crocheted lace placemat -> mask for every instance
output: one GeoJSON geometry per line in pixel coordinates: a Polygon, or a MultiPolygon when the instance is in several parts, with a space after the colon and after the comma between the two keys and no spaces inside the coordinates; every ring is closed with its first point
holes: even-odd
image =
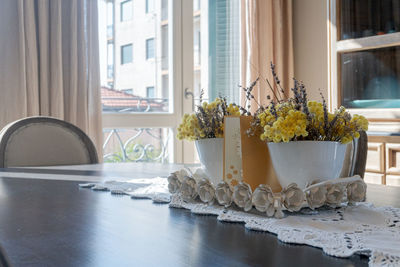
{"type": "Polygon", "coordinates": [[[193,214],[208,215],[215,215],[219,221],[234,222],[242,222],[247,229],[270,232],[276,234],[278,239],[283,242],[308,245],[320,248],[328,255],[339,257],[348,257],[354,254],[362,254],[370,257],[369,266],[400,266],[400,209],[391,207],[375,207],[369,203],[356,203],[352,205],[343,205],[335,209],[323,207],[316,210],[304,209],[296,213],[286,213],[283,219],[267,217],[253,208],[250,212],[245,212],[234,205],[228,208],[218,205],[207,205],[198,200],[184,201],[179,194],[172,195],[168,192],[168,179],[159,177],[151,179],[136,179],[122,182],[118,181],[110,181],[103,183],[96,183],[80,184],[80,188],[89,188],[95,191],[109,191],[113,194],[120,194],[127,195],[133,198],[147,198],[159,203],[169,203],[169,207],[189,209],[193,214]]]}

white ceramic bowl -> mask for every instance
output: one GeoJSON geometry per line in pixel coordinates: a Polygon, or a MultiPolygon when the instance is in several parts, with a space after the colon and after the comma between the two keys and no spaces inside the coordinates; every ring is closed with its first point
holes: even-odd
{"type": "Polygon", "coordinates": [[[202,164],[206,173],[209,178],[211,183],[215,185],[222,181],[223,175],[223,152],[224,146],[223,148],[224,138],[210,138],[197,140],[195,142],[199,157],[200,161],[202,164]]]}
{"type": "Polygon", "coordinates": [[[343,167],[347,145],[338,142],[324,141],[293,141],[288,143],[268,143],[268,146],[271,157],[272,163],[280,183],[282,187],[286,187],[291,183],[295,183],[301,188],[305,188],[307,184],[315,180],[324,181],[337,178],[340,176],[343,167]]]}

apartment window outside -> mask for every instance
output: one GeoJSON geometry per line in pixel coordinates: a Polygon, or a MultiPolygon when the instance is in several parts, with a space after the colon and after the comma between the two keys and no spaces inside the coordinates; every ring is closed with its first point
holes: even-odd
{"type": "Polygon", "coordinates": [[[168,18],[168,0],[161,0],[161,20],[167,20],[168,18]]]}
{"type": "Polygon", "coordinates": [[[146,40],[146,59],[150,59],[155,57],[155,51],[154,38],[151,38],[146,40]]]}
{"type": "Polygon", "coordinates": [[[106,20],[107,26],[115,24],[114,23],[114,3],[112,2],[107,2],[107,7],[106,5],[107,12],[107,16],[106,20]]]}
{"type": "Polygon", "coordinates": [[[121,21],[127,21],[132,20],[133,16],[133,4],[132,0],[126,0],[128,1],[121,2],[121,21]]]}
{"type": "Polygon", "coordinates": [[[112,39],[113,37],[113,33],[114,15],[114,6],[113,2],[107,2],[107,16],[106,20],[107,26],[107,39],[112,39]]]}
{"type": "Polygon", "coordinates": [[[168,29],[168,25],[165,25],[161,27],[161,66],[162,70],[167,70],[168,68],[168,29]]]}
{"type": "Polygon", "coordinates": [[[153,13],[154,11],[154,0],[146,0],[146,13],[153,13]]]}
{"type": "Polygon", "coordinates": [[[155,96],[155,90],[154,86],[149,86],[151,87],[147,87],[146,90],[146,94],[147,98],[154,98],[155,96]]]}
{"type": "Polygon", "coordinates": [[[133,59],[133,46],[132,44],[128,44],[128,45],[121,46],[121,64],[123,64],[132,63],[133,59]]]}
{"type": "Polygon", "coordinates": [[[112,43],[108,43],[107,46],[107,78],[109,79],[113,79],[114,75],[114,44],[112,43]]]}
{"type": "Polygon", "coordinates": [[[200,1],[202,0],[193,0],[193,10],[195,11],[199,11],[200,9],[200,1]]]}

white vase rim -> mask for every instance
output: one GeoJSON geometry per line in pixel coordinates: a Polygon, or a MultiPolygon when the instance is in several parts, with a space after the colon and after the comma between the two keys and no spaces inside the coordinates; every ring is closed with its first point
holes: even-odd
{"type": "Polygon", "coordinates": [[[222,137],[218,137],[214,138],[205,138],[194,140],[196,141],[211,140],[216,140],[214,139],[220,140],[225,138],[222,137]]]}
{"type": "Polygon", "coordinates": [[[347,144],[344,144],[339,141],[329,141],[313,140],[301,140],[297,141],[281,142],[267,142],[267,144],[282,144],[297,143],[301,143],[299,142],[304,143],[336,143],[345,145],[347,144]]]}

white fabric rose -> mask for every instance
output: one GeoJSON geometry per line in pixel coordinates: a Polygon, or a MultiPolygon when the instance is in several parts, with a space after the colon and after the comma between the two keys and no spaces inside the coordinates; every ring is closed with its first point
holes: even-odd
{"type": "Polygon", "coordinates": [[[193,177],[187,176],[185,176],[182,182],[181,187],[181,194],[184,200],[194,200],[197,196],[198,195],[196,189],[197,185],[196,181],[193,177]]]}
{"type": "Polygon", "coordinates": [[[342,184],[328,184],[327,187],[326,203],[330,206],[333,207],[340,206],[340,205],[342,202],[345,191],[345,186],[342,184]]]}
{"type": "Polygon", "coordinates": [[[196,181],[200,181],[200,180],[205,178],[209,180],[209,178],[205,172],[202,168],[197,168],[194,173],[193,176],[193,177],[196,181]]]}
{"type": "Polygon", "coordinates": [[[215,190],[213,186],[207,178],[203,178],[196,184],[198,184],[197,191],[199,196],[201,200],[202,201],[208,204],[213,204],[215,197],[215,190]]]}
{"type": "Polygon", "coordinates": [[[251,188],[247,183],[241,182],[239,184],[234,187],[233,198],[233,200],[238,207],[242,208],[246,211],[250,211],[252,207],[252,203],[251,199],[252,195],[251,188]]]}
{"type": "Polygon", "coordinates": [[[215,195],[217,200],[219,204],[225,206],[225,207],[229,207],[231,205],[232,201],[232,192],[227,182],[219,182],[217,186],[215,191],[215,195]]]}
{"type": "Polygon", "coordinates": [[[292,183],[282,190],[282,194],[283,204],[286,209],[292,212],[300,210],[304,201],[304,192],[294,183],[292,183]]]}
{"type": "MultiPolygon", "coordinates": [[[[309,208],[311,208],[313,210],[320,207],[324,205],[326,201],[327,189],[325,185],[320,185],[322,186],[317,186],[305,191],[305,195],[309,208]]],[[[317,183],[318,182],[314,182],[310,185],[317,183]]]]}
{"type": "Polygon", "coordinates": [[[274,196],[271,188],[267,185],[262,184],[257,187],[253,193],[252,198],[252,203],[258,211],[262,212],[266,212],[267,216],[271,217],[272,216],[273,216],[275,212],[274,203],[274,196]]]}
{"type": "Polygon", "coordinates": [[[284,214],[282,210],[282,199],[283,197],[281,193],[274,195],[274,204],[275,212],[274,217],[280,219],[284,217],[284,214]]]}
{"type": "Polygon", "coordinates": [[[357,181],[356,181],[347,185],[347,196],[349,203],[360,202],[361,202],[365,201],[366,195],[366,193],[367,185],[361,180],[357,181]]]}
{"type": "Polygon", "coordinates": [[[181,182],[176,174],[177,173],[172,173],[168,176],[167,181],[168,179],[168,188],[170,193],[173,194],[177,193],[180,189],[181,185],[181,182]]]}

